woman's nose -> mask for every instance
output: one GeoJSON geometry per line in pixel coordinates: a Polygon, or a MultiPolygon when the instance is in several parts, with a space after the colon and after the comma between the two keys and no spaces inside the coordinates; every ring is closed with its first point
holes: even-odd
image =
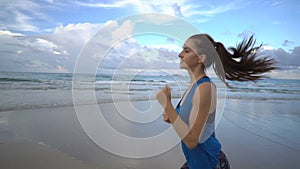
{"type": "Polygon", "coordinates": [[[180,52],[178,56],[179,58],[183,58],[182,52],[180,52]]]}

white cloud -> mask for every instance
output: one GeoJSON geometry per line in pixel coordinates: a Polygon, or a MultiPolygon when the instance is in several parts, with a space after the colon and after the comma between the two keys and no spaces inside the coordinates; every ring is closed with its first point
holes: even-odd
{"type": "Polygon", "coordinates": [[[195,23],[204,23],[209,21],[209,19],[207,18],[199,18],[201,19],[196,19],[192,21],[195,23]]]}
{"type": "Polygon", "coordinates": [[[11,36],[24,36],[20,33],[14,33],[8,30],[0,30],[0,36],[4,35],[11,36]]]}
{"type": "Polygon", "coordinates": [[[38,37],[34,43],[33,42],[34,47],[36,47],[41,50],[48,50],[52,51],[53,49],[57,48],[57,45],[52,42],[49,41],[44,39],[39,38],[38,37]]]}
{"type": "Polygon", "coordinates": [[[182,48],[182,46],[180,46],[177,44],[170,44],[172,43],[168,44],[154,45],[150,45],[147,47],[156,49],[160,50],[158,49],[170,49],[168,50],[173,51],[180,52],[182,48]]]}
{"type": "Polygon", "coordinates": [[[116,40],[118,40],[124,37],[127,37],[133,34],[134,27],[134,23],[131,22],[133,21],[128,20],[126,21],[122,24],[122,25],[112,32],[112,38],[116,40]]]}
{"type": "MultiPolygon", "coordinates": [[[[36,35],[24,35],[4,30],[0,30],[0,51],[1,57],[0,70],[23,71],[47,71],[45,72],[65,71],[72,72],[77,58],[82,48],[99,29],[103,32],[102,37],[96,37],[95,44],[90,46],[90,52],[88,57],[98,56],[94,51],[99,51],[99,48],[107,49],[111,49],[101,61],[100,68],[134,68],[139,69],[143,68],[152,69],[178,69],[178,52],[182,49],[170,38],[166,44],[155,45],[149,46],[140,46],[133,37],[127,36],[133,33],[135,26],[131,21],[124,22],[120,24],[116,21],[109,21],[108,23],[102,24],[92,24],[88,23],[70,24],[63,26],[58,26],[52,34],[36,35]],[[129,37],[124,39],[119,39],[123,37],[129,37]],[[105,30],[103,27],[105,24],[105,30]]],[[[291,52],[287,52],[282,49],[276,49],[271,46],[263,46],[261,50],[264,55],[268,55],[277,60],[280,67],[290,71],[300,66],[300,47],[294,48],[291,52]],[[293,67],[289,67],[291,64],[293,67]]],[[[96,57],[95,59],[100,59],[96,57]]]]}
{"type": "Polygon", "coordinates": [[[273,71],[268,75],[271,76],[272,78],[283,79],[300,79],[300,67],[291,67],[288,69],[273,71]]]}
{"type": "Polygon", "coordinates": [[[76,4],[88,7],[107,8],[118,8],[126,6],[130,4],[134,4],[139,2],[139,0],[121,0],[123,1],[118,1],[110,3],[93,3],[87,2],[77,1],[75,2],[76,4]]]}
{"type": "Polygon", "coordinates": [[[282,4],[282,2],[280,1],[275,1],[274,2],[273,1],[271,5],[273,6],[276,6],[282,4]]]}
{"type": "Polygon", "coordinates": [[[0,4],[2,12],[1,11],[0,20],[3,22],[0,22],[0,29],[9,29],[27,31],[37,31],[40,29],[33,23],[35,22],[35,18],[43,19],[47,19],[46,17],[41,10],[42,7],[36,2],[29,0],[24,1],[16,0],[12,0],[8,2],[6,1],[1,1],[0,4]]]}
{"type": "Polygon", "coordinates": [[[0,70],[15,71],[41,71],[46,72],[67,71],[72,72],[77,57],[81,49],[86,42],[94,35],[96,31],[102,27],[101,24],[78,23],[80,24],[71,24],[64,26],[58,26],[52,34],[28,35],[24,35],[13,33],[9,31],[1,30],[0,33],[0,53],[1,57],[0,70]]]}
{"type": "MultiPolygon", "coordinates": [[[[178,54],[177,52],[171,51],[167,49],[161,49],[163,48],[158,49],[154,48],[140,47],[140,49],[138,50],[133,50],[136,51],[130,54],[132,55],[128,55],[124,52],[122,57],[118,59],[117,58],[114,54],[115,53],[112,53],[106,56],[103,60],[103,64],[100,68],[111,68],[112,64],[109,63],[113,61],[113,68],[122,69],[144,69],[148,70],[155,69],[159,70],[160,69],[174,69],[178,68],[178,62],[179,60],[177,56],[178,54]]],[[[120,57],[120,52],[119,55],[120,57]]]]}
{"type": "MultiPolygon", "coordinates": [[[[8,4],[5,0],[0,2],[1,9],[0,14],[0,29],[5,30],[10,30],[38,32],[42,32],[52,30],[48,28],[42,27],[42,25],[51,23],[55,24],[56,18],[51,18],[51,12],[56,12],[53,10],[66,10],[62,8],[74,7],[75,8],[82,6],[89,8],[113,8],[130,9],[134,13],[159,13],[186,18],[194,16],[201,19],[193,18],[193,21],[200,22],[207,22],[209,17],[234,9],[245,6],[246,3],[239,0],[231,1],[220,4],[212,5],[212,6],[204,2],[199,5],[189,0],[180,0],[176,1],[168,0],[160,1],[162,0],[154,0],[150,1],[146,0],[126,0],[108,1],[99,3],[96,1],[85,1],[81,0],[73,1],[61,1],[45,0],[41,1],[27,0],[26,1],[20,0],[11,0],[8,4]]],[[[58,22],[63,22],[63,19],[58,22]]]]}
{"type": "Polygon", "coordinates": [[[171,0],[163,0],[165,1],[157,0],[150,0],[152,1],[144,0],[119,0],[115,1],[111,1],[106,3],[102,3],[81,1],[76,1],[76,4],[87,7],[100,8],[125,8],[129,7],[134,10],[138,13],[160,13],[185,18],[189,18],[193,17],[193,22],[201,23],[206,22],[212,17],[219,14],[232,10],[239,9],[249,5],[252,2],[247,2],[242,0],[226,1],[222,1],[222,3],[218,2],[217,3],[213,2],[208,3],[206,2],[196,3],[192,1],[188,0],[179,0],[175,1],[171,0]],[[201,17],[201,19],[198,18],[201,17]]]}
{"type": "Polygon", "coordinates": [[[186,0],[180,0],[175,2],[171,0],[163,0],[165,1],[158,0],[154,0],[150,1],[146,0],[117,0],[119,1],[115,1],[108,3],[99,3],[95,2],[95,3],[79,1],[76,1],[76,4],[83,6],[89,7],[100,8],[121,8],[128,7],[128,6],[132,7],[139,13],[162,13],[177,16],[182,16],[181,6],[185,3],[186,3],[186,0]]]}
{"type": "Polygon", "coordinates": [[[261,47],[261,50],[264,51],[271,51],[276,49],[272,46],[268,45],[265,45],[261,47]]]}
{"type": "MultiPolygon", "coordinates": [[[[106,24],[92,24],[88,23],[70,24],[56,27],[52,34],[28,35],[23,35],[3,30],[0,31],[0,53],[1,57],[0,70],[13,71],[31,71],[54,72],[73,72],[77,58],[85,44],[90,43],[89,46],[87,54],[86,52],[85,60],[92,60],[99,61],[98,54],[102,50],[110,49],[101,62],[100,66],[112,68],[122,67],[125,68],[148,68],[157,66],[166,67],[173,67],[178,65],[171,65],[178,59],[176,54],[169,50],[175,46],[154,46],[158,48],[143,47],[139,45],[133,37],[129,37],[134,32],[135,26],[131,21],[126,21],[122,23],[118,23],[117,21],[110,21],[106,24]],[[99,30],[102,32],[101,36],[95,33],[99,30]],[[90,42],[90,38],[94,36],[93,40],[91,44],[90,42]]],[[[91,65],[85,65],[88,67],[91,65]]]]}
{"type": "Polygon", "coordinates": [[[130,21],[126,21],[116,27],[117,23],[113,23],[113,26],[110,26],[112,34],[110,42],[110,37],[106,37],[106,36],[102,34],[100,42],[94,42],[103,46],[103,51],[98,44],[94,46],[98,48],[93,51],[93,47],[89,50],[99,53],[105,53],[108,48],[110,49],[108,53],[102,58],[97,58],[102,60],[99,66],[102,69],[106,68],[121,69],[148,69],[168,67],[168,68],[173,67],[174,69],[174,62],[176,67],[178,66],[175,62],[177,60],[176,53],[172,63],[166,64],[168,60],[169,55],[174,56],[174,52],[169,48],[171,46],[166,46],[162,45],[158,46],[146,46],[142,46],[136,42],[134,38],[129,36],[133,33],[135,25],[130,21]],[[103,41],[105,42],[103,45],[103,41]]]}
{"type": "Polygon", "coordinates": [[[186,7],[188,8],[183,8],[183,13],[185,17],[190,17],[195,16],[199,17],[200,16],[208,17],[212,17],[218,14],[224,13],[228,11],[239,9],[249,5],[252,2],[248,2],[239,0],[236,0],[232,1],[220,3],[219,1],[215,3],[217,5],[205,5],[199,6],[195,5],[191,7],[191,6],[186,7]]]}
{"type": "Polygon", "coordinates": [[[16,29],[22,30],[25,31],[38,31],[39,29],[38,27],[34,26],[32,22],[30,21],[34,19],[29,16],[24,14],[24,13],[17,11],[15,11],[16,16],[15,19],[16,24],[11,26],[11,28],[16,29]]]}

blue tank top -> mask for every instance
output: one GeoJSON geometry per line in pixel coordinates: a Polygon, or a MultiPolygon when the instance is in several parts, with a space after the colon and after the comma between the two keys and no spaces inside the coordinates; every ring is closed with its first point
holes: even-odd
{"type": "MultiPolygon", "coordinates": [[[[199,138],[199,142],[197,146],[192,149],[188,148],[183,141],[181,141],[182,149],[188,164],[189,168],[190,169],[213,169],[217,166],[218,160],[218,155],[221,149],[221,145],[217,139],[216,139],[214,131],[214,119],[215,113],[211,113],[213,114],[210,114],[204,128],[201,138],[199,138]]],[[[192,106],[192,99],[196,90],[199,85],[205,82],[212,82],[209,78],[205,76],[196,82],[192,87],[185,100],[180,107],[180,104],[181,100],[176,107],[176,111],[184,122],[189,125],[189,117],[192,106]]]]}

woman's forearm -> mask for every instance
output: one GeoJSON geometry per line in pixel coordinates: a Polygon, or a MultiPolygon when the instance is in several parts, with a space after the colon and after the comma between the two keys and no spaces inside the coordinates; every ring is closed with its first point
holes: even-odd
{"type": "Polygon", "coordinates": [[[198,143],[198,138],[195,138],[195,137],[191,131],[191,127],[184,122],[180,117],[176,111],[171,103],[167,103],[166,107],[165,108],[165,112],[166,112],[168,116],[170,121],[178,135],[184,142],[189,148],[191,148],[195,147],[198,143]]]}

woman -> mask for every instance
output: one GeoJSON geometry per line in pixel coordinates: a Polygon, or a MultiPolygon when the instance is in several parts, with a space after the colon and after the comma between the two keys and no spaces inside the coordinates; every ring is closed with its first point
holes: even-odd
{"type": "Polygon", "coordinates": [[[226,49],[222,43],[216,42],[208,34],[196,34],[187,39],[179,56],[181,60],[180,64],[180,68],[188,70],[190,78],[190,85],[178,105],[174,108],[171,102],[170,86],[167,86],[156,94],[158,102],[164,107],[164,111],[163,120],[171,124],[181,139],[182,147],[187,162],[182,167],[182,169],[203,169],[230,168],[229,163],[225,155],[221,150],[221,145],[215,135],[214,128],[215,130],[215,117],[217,100],[216,93],[216,87],[212,82],[205,72],[206,68],[212,66],[218,77],[228,86],[226,80],[237,81],[255,81],[263,78],[262,74],[269,71],[276,69],[274,60],[266,58],[257,58],[256,51],[262,46],[254,47],[255,42],[252,35],[249,39],[245,39],[235,48],[230,48],[232,54],[226,49]]]}

